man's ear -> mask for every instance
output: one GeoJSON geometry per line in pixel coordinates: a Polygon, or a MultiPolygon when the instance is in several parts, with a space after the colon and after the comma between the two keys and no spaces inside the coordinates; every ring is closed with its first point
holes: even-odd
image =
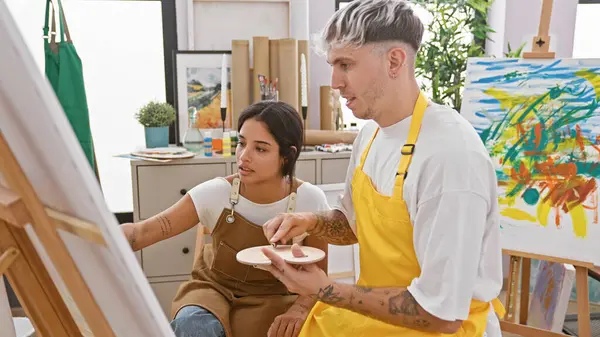
{"type": "Polygon", "coordinates": [[[399,75],[407,60],[407,52],[403,47],[399,46],[393,48],[389,50],[388,55],[389,69],[389,73],[390,77],[395,78],[399,75]]]}
{"type": "Polygon", "coordinates": [[[296,154],[298,151],[298,149],[294,146],[290,146],[290,147],[294,154],[296,154]]]}

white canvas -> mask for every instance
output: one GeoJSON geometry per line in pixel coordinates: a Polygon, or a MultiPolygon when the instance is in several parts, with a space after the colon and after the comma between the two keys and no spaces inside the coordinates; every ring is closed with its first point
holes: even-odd
{"type": "Polygon", "coordinates": [[[0,328],[0,337],[16,337],[16,333],[11,311],[9,304],[3,276],[0,273],[0,328]]]}
{"type": "Polygon", "coordinates": [[[498,178],[501,219],[502,248],[595,263],[600,266],[600,232],[598,200],[598,187],[600,148],[600,60],[554,59],[495,59],[471,58],[469,62],[461,112],[481,136],[493,160],[498,178]]]}
{"type": "MultiPolygon", "coordinates": [[[[107,246],[100,246],[68,233],[61,232],[61,236],[96,301],[106,317],[116,336],[136,337],[161,336],[174,336],[167,320],[120,228],[113,214],[108,210],[97,181],[52,89],[35,64],[4,1],[0,0],[0,81],[0,127],[4,137],[42,202],[49,207],[96,224],[103,235],[107,246]]],[[[36,247],[59,289],[63,283],[39,243],[36,247]]],[[[35,243],[35,234],[30,226],[28,233],[35,243]]]]}

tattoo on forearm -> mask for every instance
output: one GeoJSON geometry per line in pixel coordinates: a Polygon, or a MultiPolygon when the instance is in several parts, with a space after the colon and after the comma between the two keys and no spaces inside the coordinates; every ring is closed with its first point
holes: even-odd
{"type": "Polygon", "coordinates": [[[310,296],[317,300],[325,303],[332,304],[338,303],[344,300],[344,298],[340,296],[340,292],[335,290],[333,284],[331,284],[323,288],[319,289],[319,290],[318,294],[317,294],[310,296]]]}
{"type": "Polygon", "coordinates": [[[137,239],[137,228],[135,227],[133,227],[131,234],[129,238],[129,242],[130,246],[134,251],[136,247],[135,247],[137,239]]]}
{"type": "Polygon", "coordinates": [[[368,293],[372,291],[372,288],[359,286],[354,286],[355,288],[359,293],[364,293],[362,294],[368,293]]]}
{"type": "Polygon", "coordinates": [[[319,290],[319,293],[314,296],[317,300],[339,307],[354,311],[363,315],[392,324],[406,327],[412,329],[427,331],[436,331],[439,327],[428,313],[422,309],[414,297],[406,290],[402,288],[374,288],[356,285],[344,285],[333,283],[326,287],[319,290]]]}
{"type": "Polygon", "coordinates": [[[337,210],[332,212],[323,212],[317,213],[317,223],[315,227],[309,234],[325,238],[328,243],[336,245],[346,245],[353,244],[358,242],[344,214],[337,210]]]}
{"type": "Polygon", "coordinates": [[[410,324],[418,328],[427,328],[432,324],[427,320],[421,317],[424,315],[420,312],[420,306],[416,300],[409,291],[404,291],[399,294],[389,298],[389,310],[390,314],[395,315],[399,315],[399,314],[404,316],[403,320],[404,324],[410,324]]]}
{"type": "Polygon", "coordinates": [[[170,235],[172,231],[172,227],[170,219],[165,216],[161,215],[158,217],[158,221],[159,221],[161,225],[161,229],[163,237],[166,237],[170,235]]]}

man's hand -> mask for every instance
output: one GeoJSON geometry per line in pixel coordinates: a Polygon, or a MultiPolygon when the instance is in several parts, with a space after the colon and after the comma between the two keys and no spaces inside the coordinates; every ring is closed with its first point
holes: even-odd
{"type": "Polygon", "coordinates": [[[303,306],[294,304],[284,314],[277,316],[267,332],[267,337],[297,337],[299,334],[309,312],[309,309],[303,306]]]}
{"type": "Polygon", "coordinates": [[[289,241],[290,243],[294,237],[302,235],[314,228],[317,222],[317,218],[315,214],[306,212],[304,213],[283,213],[271,219],[263,225],[263,229],[265,236],[270,243],[285,244],[289,241]]]}
{"type": "MultiPolygon", "coordinates": [[[[256,267],[270,272],[285,285],[290,292],[298,294],[302,296],[309,296],[313,298],[320,290],[324,288],[332,282],[327,276],[324,271],[315,264],[300,265],[297,268],[287,262],[273,251],[269,249],[263,248],[262,251],[265,256],[271,260],[271,265],[265,265],[258,266],[256,267]]],[[[293,244],[292,249],[293,255],[299,257],[304,255],[299,245],[293,244]]]]}

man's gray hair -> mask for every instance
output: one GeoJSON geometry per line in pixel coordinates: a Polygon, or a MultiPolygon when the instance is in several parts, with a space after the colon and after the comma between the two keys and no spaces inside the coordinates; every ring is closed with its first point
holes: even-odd
{"type": "Polygon", "coordinates": [[[402,42],[411,46],[416,54],[420,46],[424,31],[424,26],[407,1],[399,0],[354,0],[345,7],[337,11],[329,20],[317,41],[318,52],[325,53],[332,47],[361,47],[367,44],[381,42],[402,42]]]}

